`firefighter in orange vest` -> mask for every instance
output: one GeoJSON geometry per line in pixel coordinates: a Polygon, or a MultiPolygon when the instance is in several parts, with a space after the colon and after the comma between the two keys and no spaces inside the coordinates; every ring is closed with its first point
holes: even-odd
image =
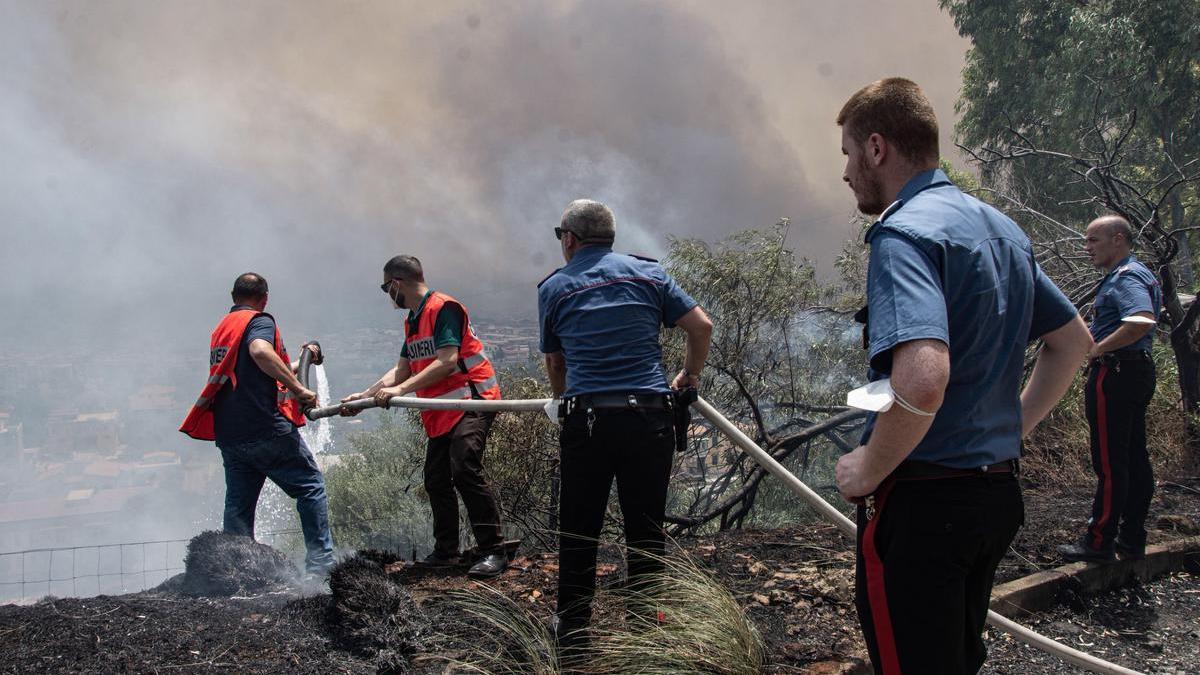
{"type": "MultiPolygon", "coordinates": [[[[317,405],[316,394],[302,386],[294,374],[298,364],[291,364],[272,316],[264,312],[268,298],[268,284],[262,276],[249,272],[238,277],[232,290],[233,307],[213,331],[210,346],[210,366],[208,382],[179,430],[194,438],[215,441],[222,454],[226,483],[224,532],[253,537],[256,505],[264,482],[268,477],[296,502],[306,546],[306,568],[309,573],[324,577],[334,563],[324,480],[316,462],[296,429],[306,423],[300,407],[317,405]]],[[[321,357],[319,347],[311,343],[303,348],[311,349],[318,364],[321,357]]]]}
{"type": "MultiPolygon", "coordinates": [[[[484,345],[473,332],[465,307],[451,296],[428,288],[419,259],[402,254],[389,260],[384,267],[381,287],[398,309],[409,309],[405,338],[398,364],[367,389],[344,398],[342,402],[371,397],[385,408],[392,397],[413,394],[422,398],[459,399],[501,399],[501,394],[491,362],[484,353],[484,345]]],[[[432,567],[449,567],[459,562],[458,493],[467,509],[479,553],[468,572],[471,577],[490,577],[500,574],[507,566],[501,531],[501,520],[497,501],[482,471],[486,440],[496,413],[422,410],[421,420],[429,439],[424,469],[424,484],[432,509],[435,549],[421,562],[432,567]]],[[[343,408],[342,415],[351,416],[359,411],[343,408]]]]}

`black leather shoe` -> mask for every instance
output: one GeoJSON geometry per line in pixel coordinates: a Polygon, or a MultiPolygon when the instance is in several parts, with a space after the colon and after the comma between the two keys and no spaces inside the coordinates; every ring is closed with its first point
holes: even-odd
{"type": "Polygon", "coordinates": [[[1115,552],[1118,558],[1125,560],[1140,560],[1145,558],[1145,545],[1139,546],[1134,546],[1123,541],[1118,537],[1115,541],[1115,552]]]}
{"type": "Polygon", "coordinates": [[[429,568],[444,568],[458,565],[461,561],[459,554],[450,555],[434,550],[422,559],[415,562],[416,565],[429,568]]]}
{"type": "Polygon", "coordinates": [[[1057,551],[1065,560],[1073,562],[1082,561],[1086,562],[1107,563],[1115,562],[1115,556],[1112,550],[1101,550],[1090,548],[1077,542],[1069,545],[1061,545],[1057,547],[1057,551]]]}
{"type": "Polygon", "coordinates": [[[503,551],[497,551],[485,555],[476,562],[468,571],[468,576],[475,578],[485,578],[497,576],[507,568],[508,564],[507,557],[503,551]]]}

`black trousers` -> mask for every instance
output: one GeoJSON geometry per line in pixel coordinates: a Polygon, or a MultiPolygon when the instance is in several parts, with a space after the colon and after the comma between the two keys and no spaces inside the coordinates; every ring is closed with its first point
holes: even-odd
{"type": "Polygon", "coordinates": [[[484,475],[483,460],[487,437],[496,413],[466,412],[461,420],[446,434],[428,440],[424,471],[424,486],[430,500],[436,551],[448,555],[457,554],[459,549],[459,533],[458,496],[462,497],[480,553],[488,553],[502,546],[501,520],[496,498],[484,475]]]}
{"type": "Polygon", "coordinates": [[[662,563],[650,557],[663,555],[665,537],[662,527],[674,448],[673,418],[671,412],[642,410],[597,411],[589,431],[587,411],[577,410],[565,419],[560,434],[560,463],[561,485],[560,510],[560,564],[558,590],[558,613],[563,633],[585,628],[590,621],[596,574],[597,546],[614,477],[624,524],[630,590],[636,592],[643,587],[647,576],[662,571],[662,563]]]}
{"type": "Polygon", "coordinates": [[[1116,536],[1129,546],[1143,548],[1146,542],[1145,522],[1155,486],[1146,444],[1145,414],[1156,385],[1154,363],[1148,360],[1123,360],[1117,365],[1092,365],[1086,388],[1086,411],[1089,424],[1092,463],[1098,482],[1093,504],[1091,523],[1081,543],[1093,549],[1112,550],[1116,536]]]}
{"type": "Polygon", "coordinates": [[[982,636],[996,567],[1025,518],[1019,483],[1011,473],[922,480],[885,481],[874,496],[872,517],[868,518],[868,507],[859,505],[857,519],[856,608],[876,675],[958,675],[978,673],[987,655],[982,636]]]}

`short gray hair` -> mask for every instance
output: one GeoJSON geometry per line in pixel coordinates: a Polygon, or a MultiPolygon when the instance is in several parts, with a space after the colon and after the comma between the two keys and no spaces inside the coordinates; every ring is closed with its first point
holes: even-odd
{"type": "Polygon", "coordinates": [[[601,203],[590,199],[577,199],[569,204],[562,216],[560,225],[561,229],[571,232],[577,236],[581,244],[604,244],[611,245],[615,239],[615,225],[613,213],[608,207],[601,203]]]}

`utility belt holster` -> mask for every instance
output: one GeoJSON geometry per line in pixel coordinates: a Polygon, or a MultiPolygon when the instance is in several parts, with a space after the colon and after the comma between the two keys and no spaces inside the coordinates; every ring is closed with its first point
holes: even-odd
{"type": "Polygon", "coordinates": [[[675,447],[677,452],[686,452],[688,442],[687,435],[691,422],[691,415],[689,406],[698,400],[698,390],[691,387],[673,392],[674,402],[674,415],[675,447]]]}
{"type": "Polygon", "coordinates": [[[1106,353],[1092,360],[1092,368],[1098,368],[1102,366],[1111,368],[1115,372],[1119,372],[1121,360],[1114,353],[1106,353]]]}
{"type": "Polygon", "coordinates": [[[1150,353],[1145,350],[1131,349],[1124,349],[1103,354],[1098,357],[1091,360],[1090,365],[1093,369],[1103,366],[1108,367],[1114,372],[1119,373],[1122,362],[1141,362],[1152,363],[1152,358],[1150,353]]]}
{"type": "Polygon", "coordinates": [[[698,393],[693,389],[663,394],[623,394],[619,393],[587,394],[566,398],[559,404],[558,415],[560,419],[565,420],[575,414],[585,414],[589,437],[598,415],[625,412],[635,412],[644,417],[651,412],[666,412],[672,415],[677,450],[685,450],[687,428],[690,423],[690,414],[686,407],[696,400],[698,393]]]}

